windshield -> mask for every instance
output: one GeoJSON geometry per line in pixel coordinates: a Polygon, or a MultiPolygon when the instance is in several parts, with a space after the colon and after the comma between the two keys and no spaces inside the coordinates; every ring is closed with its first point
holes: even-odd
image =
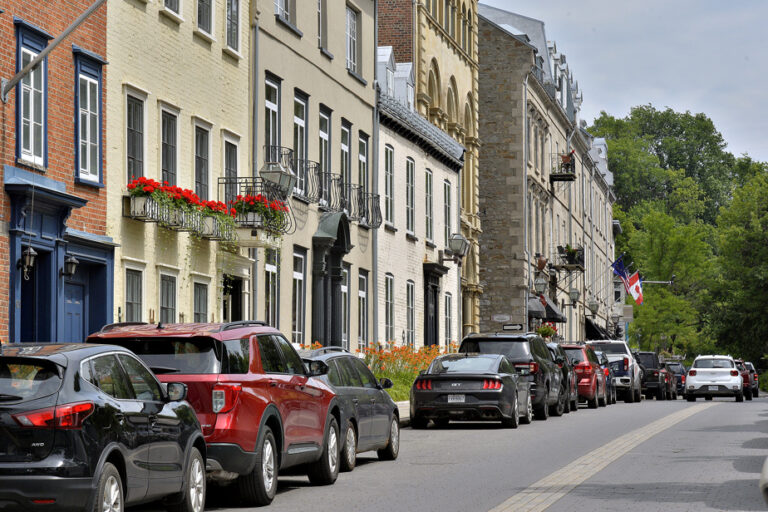
{"type": "Polygon", "coordinates": [[[564,348],[565,351],[569,359],[572,363],[578,363],[585,362],[586,358],[585,355],[584,350],[577,348],[564,348]]]}
{"type": "Polygon", "coordinates": [[[693,368],[698,368],[706,369],[710,368],[733,368],[734,366],[733,362],[728,359],[699,359],[694,362],[693,368]]]}
{"type": "Polygon", "coordinates": [[[488,373],[496,371],[497,363],[496,358],[486,357],[476,357],[450,356],[452,357],[441,358],[437,359],[431,364],[427,373],[432,374],[459,373],[488,373]]]}
{"type": "Polygon", "coordinates": [[[679,363],[668,363],[667,366],[669,370],[676,374],[681,374],[685,373],[685,371],[683,365],[679,363]]]}
{"type": "Polygon", "coordinates": [[[50,395],[58,390],[62,381],[56,365],[50,362],[25,358],[0,357],[0,403],[12,401],[36,399],[50,395]]]}
{"type": "Polygon", "coordinates": [[[643,366],[647,368],[656,368],[656,359],[653,354],[638,354],[637,358],[638,358],[639,363],[643,366]]]}
{"type": "Polygon", "coordinates": [[[216,340],[207,337],[189,338],[155,337],[157,338],[141,338],[109,339],[110,343],[127,348],[135,353],[156,373],[207,374],[217,373],[221,372],[220,355],[216,349],[216,340]]]}
{"type": "Polygon", "coordinates": [[[596,343],[590,344],[596,351],[598,350],[607,354],[627,354],[629,353],[625,344],[623,343],[596,343]]]}
{"type": "Polygon", "coordinates": [[[530,349],[529,342],[523,339],[519,340],[494,340],[472,339],[462,341],[461,352],[464,353],[501,354],[507,356],[508,359],[513,360],[530,358],[530,349]]]}

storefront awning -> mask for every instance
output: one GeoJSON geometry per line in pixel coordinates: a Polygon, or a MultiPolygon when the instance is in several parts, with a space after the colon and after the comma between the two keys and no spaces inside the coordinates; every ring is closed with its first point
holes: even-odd
{"type": "Polygon", "coordinates": [[[560,310],[556,304],[556,303],[551,300],[549,296],[544,295],[546,302],[546,314],[545,321],[560,323],[565,323],[567,319],[560,310]]]}
{"type": "Polygon", "coordinates": [[[538,318],[550,322],[563,323],[567,321],[567,319],[562,313],[555,303],[545,294],[538,296],[533,296],[529,298],[528,307],[528,316],[531,318],[538,318]],[[545,304],[542,304],[542,299],[544,300],[545,304]]]}
{"type": "Polygon", "coordinates": [[[587,317],[585,322],[586,330],[586,340],[604,340],[611,339],[611,337],[607,331],[602,327],[596,323],[590,318],[587,317]]]}
{"type": "Polygon", "coordinates": [[[546,318],[546,308],[542,305],[538,296],[531,296],[528,300],[528,317],[531,318],[543,319],[546,318]]]}

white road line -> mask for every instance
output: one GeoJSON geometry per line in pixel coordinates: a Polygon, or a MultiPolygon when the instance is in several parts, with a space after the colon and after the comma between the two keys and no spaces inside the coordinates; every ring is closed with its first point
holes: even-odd
{"type": "Polygon", "coordinates": [[[536,512],[545,510],[576,487],[637,446],[659,433],[708,408],[719,404],[714,402],[701,404],[683,409],[626,434],[579,458],[557,471],[538,481],[494,508],[490,512],[536,512]]]}

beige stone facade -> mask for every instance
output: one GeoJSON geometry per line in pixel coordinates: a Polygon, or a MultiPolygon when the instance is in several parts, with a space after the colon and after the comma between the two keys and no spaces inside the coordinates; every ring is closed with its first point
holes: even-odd
{"type": "Polygon", "coordinates": [[[125,217],[123,199],[129,179],[141,175],[161,181],[168,180],[213,200],[219,197],[217,182],[226,165],[239,175],[251,174],[250,144],[251,136],[249,89],[249,10],[246,2],[214,0],[208,13],[198,10],[196,1],[145,2],[140,1],[110,3],[107,22],[107,56],[110,79],[107,83],[106,146],[108,182],[107,233],[120,245],[115,251],[115,319],[121,321],[176,322],[237,320],[250,317],[250,261],[245,250],[224,251],[219,243],[125,217]]]}

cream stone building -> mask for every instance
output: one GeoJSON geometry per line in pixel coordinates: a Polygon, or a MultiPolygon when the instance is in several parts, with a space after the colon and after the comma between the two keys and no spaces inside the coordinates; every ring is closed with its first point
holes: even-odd
{"type": "Polygon", "coordinates": [[[479,195],[479,154],[481,143],[478,134],[478,65],[477,42],[477,2],[473,0],[390,0],[379,2],[379,45],[392,45],[397,63],[413,63],[416,110],[466,148],[461,176],[460,215],[461,232],[470,242],[470,248],[462,267],[462,335],[479,329],[480,298],[483,292],[480,282],[480,261],[479,240],[481,225],[478,207],[479,195]]]}
{"type": "Polygon", "coordinates": [[[605,160],[605,147],[595,143],[590,135],[582,129],[578,114],[581,103],[581,94],[563,55],[546,38],[543,22],[480,4],[479,18],[481,110],[480,134],[484,141],[482,152],[480,207],[483,217],[481,284],[484,290],[481,308],[481,328],[495,331],[504,323],[520,323],[531,329],[543,321],[561,322],[558,334],[569,341],[606,337],[605,329],[615,305],[610,266],[615,248],[612,215],[612,179],[605,160]]]}
{"type": "Polygon", "coordinates": [[[253,0],[252,5],[256,25],[252,61],[258,63],[253,75],[256,135],[255,156],[259,176],[262,168],[274,159],[275,149],[290,157],[284,162],[299,178],[290,201],[294,229],[283,237],[279,248],[255,251],[255,316],[282,330],[295,344],[339,345],[352,350],[372,343],[376,314],[374,298],[378,279],[375,264],[377,229],[381,222],[377,189],[377,154],[374,77],[376,59],[374,1],[364,0],[306,2],[302,0],[253,0]]]}
{"type": "Polygon", "coordinates": [[[249,4],[240,0],[214,0],[206,3],[187,0],[135,1],[109,3],[107,26],[107,59],[110,63],[106,105],[107,171],[107,234],[120,244],[115,250],[115,319],[120,321],[175,322],[242,320],[251,318],[251,261],[245,249],[226,250],[220,242],[188,232],[191,223],[182,223],[170,229],[171,222],[141,222],[159,218],[130,208],[126,186],[132,177],[143,176],[194,190],[201,198],[214,200],[222,196],[217,183],[220,176],[243,176],[252,175],[250,76],[251,70],[249,4]]]}
{"type": "Polygon", "coordinates": [[[460,172],[463,165],[464,148],[447,134],[430,123],[415,110],[413,68],[411,63],[395,63],[392,47],[379,47],[378,61],[380,138],[378,187],[381,193],[384,228],[380,234],[377,253],[378,287],[377,307],[379,320],[376,340],[417,347],[428,345],[447,347],[452,343],[460,341],[459,311],[460,283],[460,265],[463,259],[449,250],[450,237],[459,231],[460,172]]]}

